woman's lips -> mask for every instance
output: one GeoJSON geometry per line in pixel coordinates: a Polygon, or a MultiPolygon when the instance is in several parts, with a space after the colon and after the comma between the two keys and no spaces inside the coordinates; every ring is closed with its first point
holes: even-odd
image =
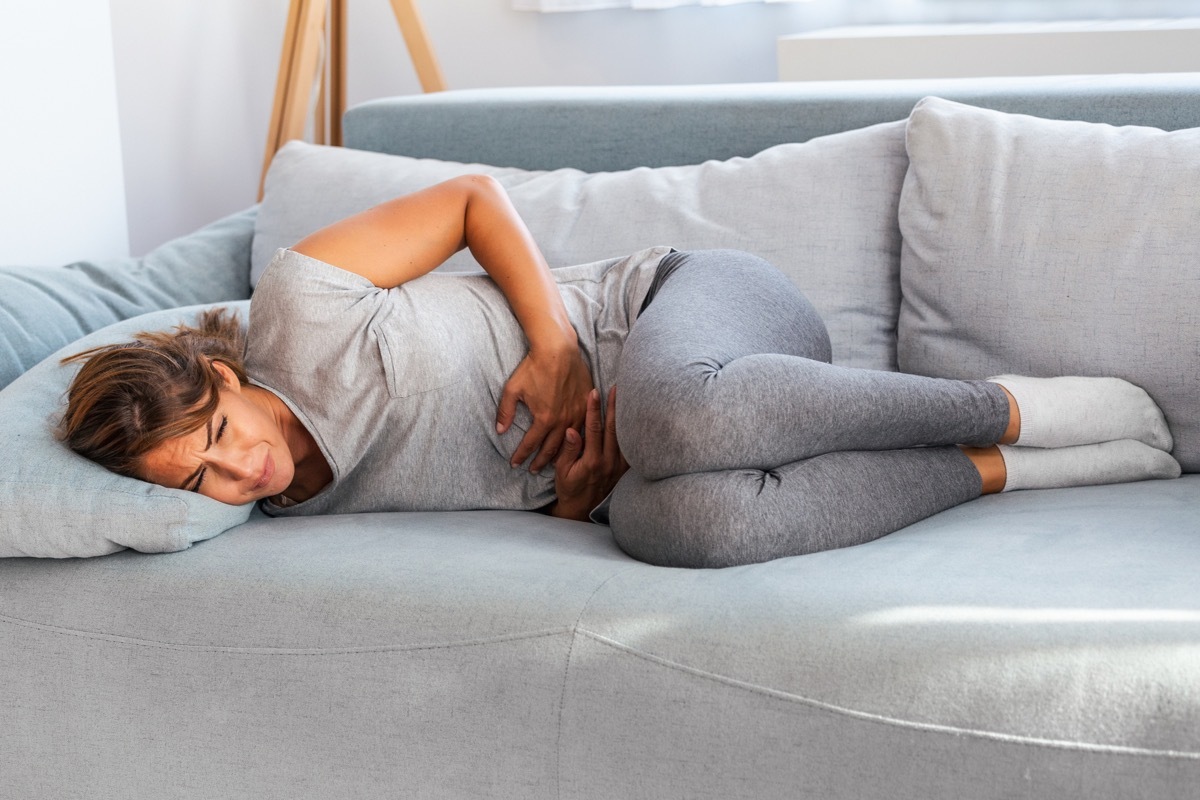
{"type": "Polygon", "coordinates": [[[269,483],[275,471],[275,466],[271,455],[268,453],[265,460],[263,471],[258,481],[254,486],[252,490],[256,492],[266,487],[269,483]]]}

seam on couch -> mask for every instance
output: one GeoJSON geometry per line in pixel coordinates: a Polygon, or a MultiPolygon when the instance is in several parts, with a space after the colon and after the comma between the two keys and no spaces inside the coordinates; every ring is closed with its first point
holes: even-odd
{"type": "Polygon", "coordinates": [[[565,660],[558,708],[555,750],[555,797],[561,798],[561,778],[563,715],[571,661],[575,641],[580,628],[580,622],[595,596],[600,592],[603,587],[616,578],[636,568],[641,565],[631,565],[617,571],[599,583],[593,591],[582,604],[574,624],[570,628],[571,635],[565,660]]]}
{"type": "Polygon", "coordinates": [[[0,614],[0,622],[59,635],[99,640],[147,648],[199,652],[225,653],[235,655],[300,656],[323,656],[368,653],[413,651],[481,646],[521,640],[555,636],[572,633],[573,627],[563,627],[451,642],[436,642],[406,645],[376,645],[356,647],[328,648],[297,648],[247,647],[208,645],[194,645],[148,640],[103,633],[77,630],[34,622],[0,614]]]}
{"type": "Polygon", "coordinates": [[[1166,758],[1179,760],[1200,761],[1200,752],[1154,749],[1080,742],[1034,737],[910,720],[862,711],[744,681],[693,667],[642,651],[576,625],[575,635],[583,634],[599,643],[663,667],[754,693],[869,722],[908,729],[959,736],[968,736],[1008,743],[1103,754],[1166,758]]]}

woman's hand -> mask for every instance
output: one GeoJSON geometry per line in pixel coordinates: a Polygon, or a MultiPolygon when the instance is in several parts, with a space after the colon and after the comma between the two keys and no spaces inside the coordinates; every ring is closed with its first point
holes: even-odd
{"type": "Polygon", "coordinates": [[[499,404],[496,419],[498,433],[505,433],[513,422],[518,402],[524,402],[529,409],[533,420],[510,460],[512,467],[518,467],[536,451],[537,455],[530,467],[531,472],[539,472],[559,453],[569,428],[581,428],[585,421],[589,394],[593,388],[591,376],[576,343],[573,341],[555,350],[541,350],[533,347],[506,382],[499,404]]]}
{"type": "Polygon", "coordinates": [[[577,430],[568,429],[562,451],[555,461],[555,483],[557,500],[549,509],[550,514],[556,517],[586,521],[590,511],[606,497],[629,467],[619,449],[616,433],[616,386],[609,391],[606,419],[601,423],[599,391],[594,389],[589,395],[586,412],[586,434],[582,442],[577,430]]]}

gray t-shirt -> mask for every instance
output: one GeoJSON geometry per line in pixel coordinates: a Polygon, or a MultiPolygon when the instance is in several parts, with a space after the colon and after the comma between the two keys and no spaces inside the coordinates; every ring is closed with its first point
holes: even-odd
{"type": "MultiPolygon", "coordinates": [[[[385,291],[358,275],[289,250],[279,250],[259,281],[251,301],[246,364],[251,382],[278,394],[313,436],[332,469],[333,482],[309,500],[282,508],[264,500],[264,510],[273,515],[303,515],[395,510],[536,509],[554,500],[553,465],[536,475],[508,464],[532,418],[521,403],[514,424],[503,436],[495,432],[495,414],[504,385],[527,351],[527,340],[501,291],[487,274],[434,273],[385,291]]],[[[622,258],[552,270],[595,385],[604,396],[614,380],[621,349],[667,247],[656,247],[622,258]]]]}

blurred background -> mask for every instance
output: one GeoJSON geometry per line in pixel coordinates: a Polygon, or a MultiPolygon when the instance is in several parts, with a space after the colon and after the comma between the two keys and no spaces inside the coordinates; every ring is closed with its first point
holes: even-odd
{"type": "MultiPolygon", "coordinates": [[[[144,253],[163,242],[255,203],[289,0],[0,0],[0,187],[0,263],[55,264],[75,259],[144,253]]],[[[690,3],[673,8],[633,9],[638,0],[419,0],[420,11],[450,90],[497,86],[667,84],[775,81],[778,76],[776,49],[778,37],[844,25],[1200,16],[1200,0],[822,0],[701,4],[692,0],[658,0],[658,4],[690,3]],[[539,7],[574,6],[595,10],[541,12],[539,7]]],[[[388,0],[348,0],[348,103],[421,91],[388,0]]]]}

